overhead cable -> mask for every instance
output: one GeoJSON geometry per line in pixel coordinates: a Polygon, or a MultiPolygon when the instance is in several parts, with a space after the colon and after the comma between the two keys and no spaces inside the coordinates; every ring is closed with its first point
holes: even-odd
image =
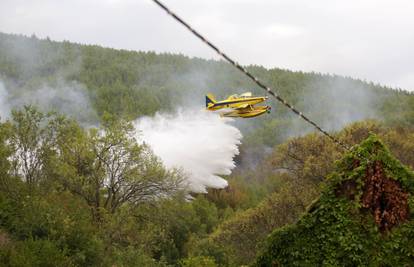
{"type": "Polygon", "coordinates": [[[349,147],[330,134],[315,122],[306,116],[301,112],[266,85],[237,62],[231,58],[197,31],[191,26],[176,14],[168,8],[168,7],[158,0],[151,0],[154,2],[161,8],[165,11],[178,22],[181,24],[207,45],[228,62],[242,72],[261,88],[271,95],[277,100],[301,118],[314,127],[320,132],[326,136],[335,143],[345,150],[349,150],[349,147]]]}

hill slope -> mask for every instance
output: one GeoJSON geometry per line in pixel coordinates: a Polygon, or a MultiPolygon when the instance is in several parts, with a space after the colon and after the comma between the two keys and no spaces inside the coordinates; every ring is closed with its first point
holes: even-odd
{"type": "MultiPolygon", "coordinates": [[[[82,120],[96,121],[105,111],[117,116],[132,119],[144,115],[151,115],[158,111],[172,111],[179,107],[204,107],[204,95],[208,92],[213,92],[220,98],[230,94],[250,91],[260,95],[264,92],[229,65],[221,61],[214,61],[169,54],[156,54],[152,52],[136,52],[63,42],[55,42],[48,39],[40,40],[35,37],[27,37],[0,33],[0,78],[8,94],[8,100],[20,98],[30,92],[38,92],[45,87],[52,88],[68,97],[68,91],[76,87],[85,94],[92,104],[97,116],[88,111],[86,116],[77,116],[82,120]]],[[[375,84],[338,76],[288,71],[274,68],[269,70],[259,66],[247,66],[248,69],[290,102],[323,126],[329,130],[338,130],[348,123],[367,118],[374,118],[397,124],[414,124],[414,96],[404,91],[395,91],[375,84]]],[[[246,137],[245,141],[272,146],[281,142],[292,135],[300,135],[313,129],[296,118],[287,110],[271,99],[272,114],[252,120],[246,120],[237,122],[246,137]]],[[[59,109],[60,105],[53,102],[52,106],[59,109]]],[[[85,104],[74,103],[78,106],[85,106],[85,104]]],[[[61,96],[59,104],[64,102],[61,96]]]]}

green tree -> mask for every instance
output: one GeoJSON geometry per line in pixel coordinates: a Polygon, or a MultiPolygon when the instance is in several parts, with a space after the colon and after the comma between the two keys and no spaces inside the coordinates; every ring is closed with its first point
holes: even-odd
{"type": "Polygon", "coordinates": [[[33,107],[26,105],[22,111],[14,110],[12,113],[11,130],[12,134],[9,139],[9,141],[13,151],[11,158],[12,166],[12,175],[20,178],[27,183],[30,188],[32,188],[40,182],[45,161],[45,158],[52,148],[53,143],[50,126],[47,122],[48,116],[46,116],[33,107]]]}
{"type": "Polygon", "coordinates": [[[52,169],[65,187],[72,192],[81,196],[93,209],[96,216],[101,208],[111,213],[115,213],[117,209],[125,203],[129,203],[134,205],[164,197],[168,197],[178,192],[183,186],[181,173],[177,170],[167,170],[146,144],[139,144],[134,136],[134,130],[131,124],[125,121],[109,118],[102,123],[101,129],[90,129],[87,133],[73,122],[60,129],[56,158],[52,169]]]}

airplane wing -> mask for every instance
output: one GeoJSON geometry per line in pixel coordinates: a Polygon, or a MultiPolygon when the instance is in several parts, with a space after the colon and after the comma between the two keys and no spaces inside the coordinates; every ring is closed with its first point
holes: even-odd
{"type": "Polygon", "coordinates": [[[234,94],[229,96],[228,96],[226,100],[231,100],[239,98],[240,97],[236,94],[234,94]]]}
{"type": "Polygon", "coordinates": [[[240,95],[242,97],[252,97],[252,93],[250,92],[246,92],[240,95]]]}

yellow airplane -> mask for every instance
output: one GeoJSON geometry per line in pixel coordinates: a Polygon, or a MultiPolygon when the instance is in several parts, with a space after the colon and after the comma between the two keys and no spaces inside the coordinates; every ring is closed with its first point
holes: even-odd
{"type": "Polygon", "coordinates": [[[222,109],[227,110],[219,114],[222,116],[227,117],[234,117],[249,118],[258,116],[263,114],[266,112],[270,113],[271,107],[269,106],[254,106],[254,105],[264,101],[269,97],[252,97],[252,92],[248,92],[240,95],[235,94],[230,96],[226,99],[221,101],[217,101],[213,95],[209,93],[206,97],[206,110],[214,111],[222,109]]]}

